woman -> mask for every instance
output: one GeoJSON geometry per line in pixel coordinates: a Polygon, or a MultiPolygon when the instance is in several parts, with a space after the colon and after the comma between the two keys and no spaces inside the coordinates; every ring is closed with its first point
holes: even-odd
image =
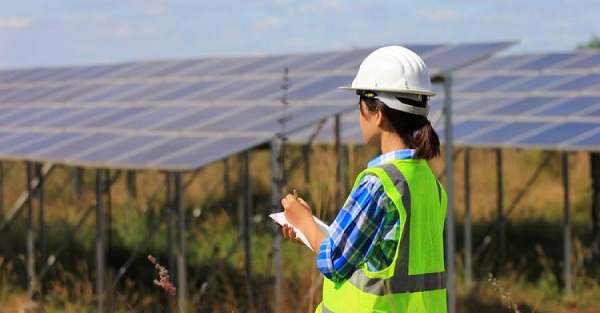
{"type": "MultiPolygon", "coordinates": [[[[440,154],[440,142],[427,117],[429,96],[434,96],[427,67],[418,55],[401,46],[387,46],[372,52],[362,63],[351,87],[341,88],[355,90],[359,98],[359,121],[365,143],[380,147],[382,154],[370,161],[365,169],[359,174],[348,198],[330,228],[330,237],[321,232],[312,218],[310,211],[303,200],[289,194],[281,201],[288,221],[303,232],[317,255],[317,268],[324,274],[323,301],[317,308],[317,312],[446,312],[446,298],[443,241],[443,232],[447,201],[444,189],[430,170],[427,162],[440,154]]],[[[284,238],[295,239],[296,235],[292,227],[283,225],[284,238]]]]}

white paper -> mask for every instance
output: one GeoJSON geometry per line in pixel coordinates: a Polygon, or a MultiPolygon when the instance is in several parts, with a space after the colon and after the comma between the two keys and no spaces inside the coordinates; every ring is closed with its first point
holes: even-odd
{"type": "MultiPolygon", "coordinates": [[[[304,233],[299,229],[286,220],[284,212],[280,212],[278,213],[274,213],[269,215],[273,220],[282,226],[286,224],[294,229],[296,233],[296,237],[302,241],[309,249],[313,250],[304,233]]],[[[313,217],[317,225],[322,232],[329,236],[329,226],[315,216],[313,214],[313,217]]]]}

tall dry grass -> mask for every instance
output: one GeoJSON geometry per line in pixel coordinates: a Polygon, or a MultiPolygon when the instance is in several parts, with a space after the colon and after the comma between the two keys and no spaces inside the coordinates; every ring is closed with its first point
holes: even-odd
{"type": "MultiPolygon", "coordinates": [[[[503,150],[504,204],[507,208],[520,192],[527,191],[507,217],[508,256],[502,265],[503,272],[494,273],[510,291],[521,312],[595,312],[594,298],[599,295],[598,279],[589,264],[587,246],[590,200],[589,160],[586,153],[571,153],[569,162],[574,230],[573,262],[575,291],[573,298],[564,299],[561,292],[562,248],[562,187],[560,155],[554,155],[535,183],[527,186],[528,180],[545,156],[541,151],[503,150]]],[[[196,172],[183,174],[183,180],[190,183],[185,192],[189,296],[191,312],[272,312],[273,308],[272,223],[266,216],[272,210],[270,150],[256,150],[251,153],[251,182],[254,218],[252,242],[253,275],[248,286],[240,227],[241,198],[240,179],[243,172],[241,156],[228,157],[229,185],[224,185],[225,162],[217,162],[196,172]],[[251,288],[253,298],[247,299],[251,288]]],[[[70,244],[49,272],[42,289],[42,302],[45,312],[92,310],[94,306],[94,216],[90,216],[78,233],[70,232],[94,197],[94,171],[85,171],[85,194],[81,202],[71,190],[70,169],[58,166],[46,181],[47,254],[69,239],[70,244]]],[[[474,265],[474,284],[467,288],[463,280],[464,259],[462,225],[465,203],[463,153],[458,150],[454,168],[455,209],[457,221],[457,279],[460,312],[505,312],[505,304],[487,281],[487,274],[497,269],[497,241],[493,231],[497,213],[495,151],[474,148],[471,152],[471,196],[474,248],[479,249],[485,236],[490,235],[494,240],[479,253],[474,265]]],[[[139,172],[137,176],[137,198],[129,197],[123,174],[110,189],[110,208],[106,224],[110,234],[109,261],[109,281],[131,253],[141,244],[164,210],[165,193],[163,172],[139,172]]],[[[333,145],[314,145],[308,160],[303,156],[301,147],[290,146],[286,160],[288,179],[286,190],[297,189],[300,196],[308,200],[316,214],[329,223],[336,215],[336,158],[333,145]]],[[[174,308],[171,300],[153,284],[153,269],[144,258],[150,253],[166,261],[166,224],[162,223],[116,288],[107,290],[110,307],[114,312],[160,312],[174,308]]],[[[283,302],[294,312],[311,312],[321,299],[321,276],[315,267],[314,256],[302,246],[284,242],[282,249],[284,283],[282,287],[283,302]]],[[[4,312],[26,304],[25,243],[23,239],[26,214],[22,214],[1,236],[8,239],[0,243],[0,310],[4,312]]],[[[359,145],[345,147],[348,152],[344,170],[344,188],[347,193],[356,175],[376,153],[376,149],[359,145]]],[[[20,163],[10,163],[5,171],[5,213],[25,188],[25,167],[20,163]]],[[[445,182],[443,157],[430,162],[434,172],[445,182]]],[[[39,222],[36,214],[35,229],[39,235],[39,222]]],[[[46,257],[38,252],[35,259],[42,260],[46,257]]]]}

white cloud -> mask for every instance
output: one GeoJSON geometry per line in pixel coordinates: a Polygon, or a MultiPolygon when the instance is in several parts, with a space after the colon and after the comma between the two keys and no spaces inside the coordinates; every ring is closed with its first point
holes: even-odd
{"type": "Polygon", "coordinates": [[[421,15],[424,19],[434,22],[445,22],[458,21],[463,19],[467,16],[459,11],[452,9],[447,10],[439,11],[422,12],[421,15]]]}
{"type": "Polygon", "coordinates": [[[21,29],[29,27],[32,23],[32,21],[30,18],[18,17],[9,17],[7,18],[0,18],[0,29],[21,29]]]}

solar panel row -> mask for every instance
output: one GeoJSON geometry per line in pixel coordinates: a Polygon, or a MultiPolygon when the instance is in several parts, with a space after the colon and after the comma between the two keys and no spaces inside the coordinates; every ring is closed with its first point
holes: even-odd
{"type": "MultiPolygon", "coordinates": [[[[163,170],[188,170],[195,169],[226,156],[240,152],[273,139],[283,130],[282,121],[286,121],[285,129],[289,132],[314,125],[320,119],[354,109],[356,104],[355,94],[338,90],[338,86],[349,84],[362,60],[373,48],[338,52],[286,55],[267,57],[209,58],[203,59],[128,63],[109,65],[0,71],[0,159],[40,161],[99,167],[134,168],[149,168],[163,170]],[[291,85],[285,94],[291,105],[285,109],[281,103],[284,68],[289,69],[291,85]]],[[[433,64],[432,73],[441,73],[486,57],[513,44],[510,43],[456,45],[420,45],[408,46],[433,64]]]]}

